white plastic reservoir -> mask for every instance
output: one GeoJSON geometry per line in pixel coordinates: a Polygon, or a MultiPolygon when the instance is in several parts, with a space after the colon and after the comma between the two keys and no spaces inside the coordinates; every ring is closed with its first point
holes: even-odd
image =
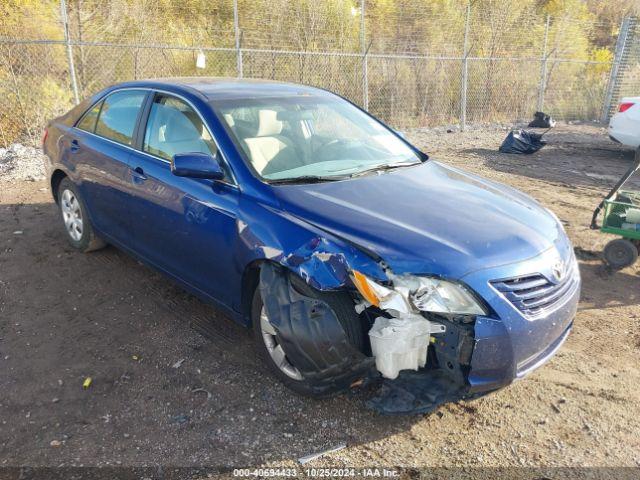
{"type": "Polygon", "coordinates": [[[443,333],[446,326],[432,322],[417,314],[410,314],[397,318],[390,318],[378,317],[369,332],[372,352],[376,362],[376,367],[384,377],[395,380],[401,370],[409,369],[414,370],[425,366],[427,358],[427,352],[430,341],[431,333],[443,333]]]}

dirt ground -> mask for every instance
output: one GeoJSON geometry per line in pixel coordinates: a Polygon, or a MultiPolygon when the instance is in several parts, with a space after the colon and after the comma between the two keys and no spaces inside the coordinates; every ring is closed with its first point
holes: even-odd
{"type": "Polygon", "coordinates": [[[591,211],[633,160],[633,152],[609,141],[603,128],[594,125],[560,125],[546,136],[549,144],[534,156],[502,155],[496,151],[506,132],[495,128],[458,133],[410,132],[411,139],[434,158],[514,186],[526,192],[557,213],[576,247],[583,279],[582,299],[574,330],[564,347],[549,363],[520,382],[479,400],[446,405],[428,416],[382,417],[367,409],[359,392],[319,401],[299,397],[281,387],[256,360],[248,332],[158,274],[112,247],[89,254],[76,253],[68,246],[45,181],[0,182],[0,466],[120,465],[211,466],[228,468],[263,465],[299,467],[296,458],[345,443],[348,447],[312,462],[306,466],[476,467],[481,466],[640,466],[640,264],[617,273],[609,273],[598,258],[608,236],[589,230],[591,211]],[[86,376],[93,379],[89,389],[81,387],[86,376]]]}

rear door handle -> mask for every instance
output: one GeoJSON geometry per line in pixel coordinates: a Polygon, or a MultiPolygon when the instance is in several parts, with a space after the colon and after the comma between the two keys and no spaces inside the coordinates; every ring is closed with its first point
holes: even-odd
{"type": "Polygon", "coordinates": [[[137,167],[131,171],[131,173],[134,183],[139,183],[143,182],[148,179],[146,178],[148,177],[144,174],[144,170],[141,167],[137,167]]]}
{"type": "Polygon", "coordinates": [[[75,139],[71,141],[70,151],[76,153],[74,152],[78,152],[80,149],[80,145],[78,141],[78,140],[75,139]]]}

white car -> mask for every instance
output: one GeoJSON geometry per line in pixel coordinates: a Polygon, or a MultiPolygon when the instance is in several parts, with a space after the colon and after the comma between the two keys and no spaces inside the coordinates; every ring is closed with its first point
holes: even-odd
{"type": "Polygon", "coordinates": [[[610,138],[615,141],[637,149],[640,145],[640,97],[623,97],[620,102],[617,113],[613,115],[610,121],[608,130],[610,138]]]}

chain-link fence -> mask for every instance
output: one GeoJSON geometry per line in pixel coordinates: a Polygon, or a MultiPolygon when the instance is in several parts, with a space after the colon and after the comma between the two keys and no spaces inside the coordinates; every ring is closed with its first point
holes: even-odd
{"type": "Polygon", "coordinates": [[[638,67],[627,66],[639,49],[634,20],[616,26],[591,19],[543,15],[534,2],[514,2],[509,9],[501,2],[467,4],[463,1],[438,2],[353,0],[221,0],[170,2],[143,0],[43,0],[39,2],[5,2],[0,7],[3,22],[0,26],[0,146],[15,142],[36,143],[47,120],[69,109],[74,103],[108,85],[125,80],[177,76],[261,77],[315,85],[340,93],[396,127],[519,121],[530,118],[535,110],[545,110],[561,120],[591,120],[603,118],[605,102],[612,104],[638,80],[638,67]]]}
{"type": "Polygon", "coordinates": [[[613,114],[621,98],[628,96],[640,97],[640,24],[636,18],[625,18],[622,23],[615,50],[615,58],[611,70],[605,100],[603,105],[602,120],[605,121],[613,114]]]}

